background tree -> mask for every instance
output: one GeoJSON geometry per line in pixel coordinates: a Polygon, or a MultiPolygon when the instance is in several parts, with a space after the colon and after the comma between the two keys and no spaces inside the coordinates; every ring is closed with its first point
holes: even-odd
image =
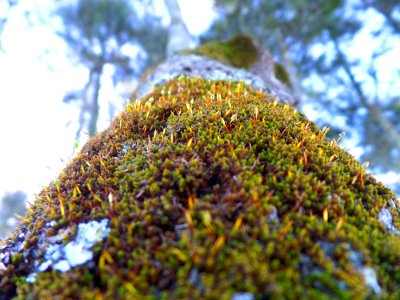
{"type": "Polygon", "coordinates": [[[182,17],[179,4],[177,0],[165,0],[168,11],[170,18],[170,23],[168,27],[168,42],[166,52],[168,56],[173,55],[174,52],[192,48],[194,44],[193,38],[192,38],[182,17]]]}
{"type": "Polygon", "coordinates": [[[115,83],[123,79],[127,80],[127,76],[140,74],[147,65],[159,60],[163,57],[164,52],[159,50],[165,49],[165,36],[157,18],[149,15],[144,18],[139,17],[128,1],[122,0],[110,0],[88,1],[80,0],[75,3],[61,6],[57,12],[63,23],[63,28],[58,33],[68,44],[72,52],[79,61],[88,68],[89,73],[88,80],[82,91],[68,93],[63,100],[68,103],[74,99],[79,99],[81,107],[79,119],[78,140],[82,130],[86,129],[90,137],[96,133],[99,112],[99,97],[101,85],[101,79],[106,65],[111,65],[114,69],[113,79],[115,83]],[[145,63],[140,63],[139,57],[144,54],[139,51],[152,54],[148,55],[145,63]],[[130,46],[135,46],[140,50],[135,53],[130,46]]]}

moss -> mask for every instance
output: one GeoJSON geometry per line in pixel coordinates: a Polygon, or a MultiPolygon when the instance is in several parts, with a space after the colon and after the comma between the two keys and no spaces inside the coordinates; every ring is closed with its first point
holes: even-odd
{"type": "MultiPolygon", "coordinates": [[[[359,268],[351,259],[355,252],[361,257],[358,264],[369,266],[376,270],[383,297],[397,297],[400,279],[400,238],[387,232],[377,219],[377,214],[394,195],[379,183],[348,153],[336,145],[335,140],[326,141],[326,131],[321,131],[302,115],[286,105],[271,101],[268,96],[233,82],[211,82],[199,79],[180,79],[169,83],[140,102],[134,102],[114,121],[110,128],[89,141],[75,159],[65,168],[56,181],[40,193],[29,214],[29,243],[22,259],[16,259],[3,274],[0,294],[16,295],[16,299],[43,299],[48,298],[79,299],[230,299],[238,292],[249,292],[257,298],[286,299],[312,298],[317,299],[358,299],[379,297],[365,283],[359,268]],[[34,237],[45,229],[45,224],[54,219],[56,230],[76,228],[76,224],[100,218],[109,218],[111,229],[109,236],[95,248],[93,261],[64,273],[50,270],[38,274],[34,284],[25,282],[25,278],[32,270],[40,246],[34,237]]],[[[393,218],[398,220],[400,212],[392,210],[393,218]]]]}
{"type": "Polygon", "coordinates": [[[274,66],[274,74],[276,78],[287,86],[289,87],[291,86],[290,81],[289,74],[288,74],[286,69],[283,65],[279,63],[275,63],[274,66]]]}
{"type": "Polygon", "coordinates": [[[185,54],[198,54],[209,57],[227,64],[236,67],[241,68],[248,69],[257,61],[259,54],[258,48],[254,45],[253,41],[250,37],[241,35],[237,35],[225,42],[217,41],[212,41],[204,44],[198,47],[197,49],[184,51],[185,54]]]}

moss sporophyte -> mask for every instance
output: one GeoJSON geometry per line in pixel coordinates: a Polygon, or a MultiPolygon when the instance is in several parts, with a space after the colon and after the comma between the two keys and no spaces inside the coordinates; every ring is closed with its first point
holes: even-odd
{"type": "Polygon", "coordinates": [[[325,132],[288,105],[276,101],[271,96],[234,81],[217,81],[180,77],[157,88],[140,100],[132,102],[123,113],[116,118],[109,128],[90,140],[53,183],[41,191],[26,218],[10,239],[0,247],[0,299],[266,299],[400,299],[400,246],[398,201],[390,190],[381,185],[349,154],[338,146],[336,140],[327,140],[325,132]]]}

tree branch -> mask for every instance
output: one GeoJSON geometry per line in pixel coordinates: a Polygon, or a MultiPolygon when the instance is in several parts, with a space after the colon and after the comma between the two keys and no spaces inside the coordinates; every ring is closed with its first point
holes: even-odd
{"type": "Polygon", "coordinates": [[[362,106],[367,109],[370,116],[376,123],[382,131],[386,138],[385,139],[392,145],[398,149],[400,149],[400,133],[396,129],[395,125],[391,123],[389,119],[385,116],[383,111],[377,101],[372,104],[368,103],[367,98],[364,93],[362,89],[361,85],[356,79],[352,71],[349,63],[346,59],[341,49],[340,49],[338,41],[331,35],[332,40],[334,44],[335,49],[338,55],[339,61],[345,72],[350,80],[351,84],[357,95],[362,106]]]}

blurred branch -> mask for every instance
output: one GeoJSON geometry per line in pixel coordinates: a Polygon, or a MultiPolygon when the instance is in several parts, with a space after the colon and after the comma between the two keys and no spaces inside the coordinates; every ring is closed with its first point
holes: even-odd
{"type": "Polygon", "coordinates": [[[395,147],[400,150],[400,133],[396,130],[396,126],[386,117],[383,110],[380,105],[378,101],[375,100],[372,104],[368,102],[368,100],[362,89],[360,82],[357,81],[349,63],[346,58],[346,57],[340,48],[338,40],[331,34],[332,41],[334,45],[335,50],[338,56],[338,62],[343,68],[350,81],[352,88],[356,93],[362,107],[366,108],[371,119],[376,122],[385,137],[386,142],[387,141],[395,147]]]}
{"type": "Polygon", "coordinates": [[[400,21],[393,16],[397,13],[395,12],[400,13],[400,3],[399,1],[375,0],[364,0],[361,5],[361,7],[365,9],[365,8],[372,7],[377,11],[385,18],[387,22],[398,35],[400,32],[400,21]]]}
{"type": "Polygon", "coordinates": [[[400,23],[395,19],[393,17],[391,13],[393,11],[389,11],[385,9],[381,8],[381,6],[377,5],[379,6],[375,6],[380,13],[385,17],[388,23],[397,34],[400,34],[400,23]]]}
{"type": "Polygon", "coordinates": [[[338,40],[331,33],[331,38],[334,45],[335,50],[338,56],[338,62],[343,68],[351,83],[352,87],[355,91],[359,99],[362,106],[368,109],[370,106],[365,95],[364,94],[361,87],[360,83],[356,80],[354,75],[351,69],[351,67],[344,54],[340,48],[338,40]]]}

